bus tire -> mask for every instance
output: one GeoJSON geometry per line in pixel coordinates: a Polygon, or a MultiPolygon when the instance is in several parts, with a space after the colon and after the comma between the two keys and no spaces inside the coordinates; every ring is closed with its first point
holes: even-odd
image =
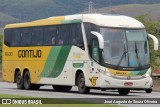
{"type": "Polygon", "coordinates": [[[30,78],[30,74],[27,70],[24,74],[24,88],[27,90],[31,90],[32,88],[32,86],[30,78]]]}
{"type": "Polygon", "coordinates": [[[77,83],[78,87],[79,93],[84,94],[88,94],[90,92],[90,88],[85,86],[85,78],[83,73],[80,73],[78,77],[78,85],[77,83]]]}
{"type": "Polygon", "coordinates": [[[17,88],[20,89],[24,89],[24,85],[23,78],[21,75],[20,71],[19,70],[16,74],[16,80],[17,88]]]}
{"type": "Polygon", "coordinates": [[[56,85],[52,85],[52,87],[53,87],[55,91],[60,91],[64,92],[69,91],[72,89],[72,86],[64,86],[56,85]]]}
{"type": "Polygon", "coordinates": [[[122,95],[128,95],[128,94],[130,91],[130,89],[118,89],[119,94],[122,95]]]}
{"type": "Polygon", "coordinates": [[[152,91],[152,89],[146,89],[146,91],[145,89],[146,93],[151,93],[152,91]]]}

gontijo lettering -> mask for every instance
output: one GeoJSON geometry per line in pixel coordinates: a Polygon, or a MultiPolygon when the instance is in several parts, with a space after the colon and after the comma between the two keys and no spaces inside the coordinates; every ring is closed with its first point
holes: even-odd
{"type": "Polygon", "coordinates": [[[40,50],[19,50],[18,53],[18,57],[21,58],[41,58],[42,54],[42,51],[40,50]]]}

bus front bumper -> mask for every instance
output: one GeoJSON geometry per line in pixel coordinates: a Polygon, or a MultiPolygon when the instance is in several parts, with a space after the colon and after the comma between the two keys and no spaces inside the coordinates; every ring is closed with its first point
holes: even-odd
{"type": "Polygon", "coordinates": [[[126,77],[126,79],[122,78],[118,79],[119,78],[114,78],[110,76],[108,76],[101,74],[100,79],[100,88],[107,88],[114,89],[123,88],[138,89],[148,89],[152,88],[153,84],[153,81],[151,77],[149,76],[139,79],[130,79],[126,77]]]}

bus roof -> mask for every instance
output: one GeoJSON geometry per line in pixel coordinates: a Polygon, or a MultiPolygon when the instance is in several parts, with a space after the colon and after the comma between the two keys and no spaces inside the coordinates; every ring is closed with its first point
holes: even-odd
{"type": "Polygon", "coordinates": [[[55,17],[51,17],[44,19],[33,21],[32,22],[20,23],[6,25],[5,29],[6,28],[16,28],[25,27],[36,26],[53,25],[61,24],[76,23],[87,22],[95,24],[101,26],[111,27],[124,28],[144,28],[144,25],[140,22],[133,18],[127,16],[121,15],[105,14],[75,14],[77,15],[60,16],[55,17]]]}

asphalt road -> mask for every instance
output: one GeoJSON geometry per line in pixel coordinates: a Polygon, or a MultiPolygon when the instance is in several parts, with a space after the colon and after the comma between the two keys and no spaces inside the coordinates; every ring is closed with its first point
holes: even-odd
{"type": "Polygon", "coordinates": [[[145,91],[130,91],[132,92],[127,95],[129,96],[120,96],[116,90],[114,91],[115,90],[110,90],[109,92],[109,90],[105,92],[98,90],[92,90],[91,89],[90,94],[84,95],[85,94],[80,94],[78,93],[78,89],[77,87],[73,87],[71,91],[69,92],[57,92],[53,90],[52,86],[41,86],[40,90],[20,90],[16,88],[16,84],[4,82],[0,82],[0,93],[7,94],[17,95],[30,96],[40,97],[49,98],[118,98],[116,97],[121,98],[119,97],[126,98],[160,98],[160,92],[153,92],[150,94],[145,93],[145,91]]]}
{"type": "MultiPolygon", "coordinates": [[[[41,90],[35,90],[37,91],[31,90],[32,91],[24,90],[19,90],[16,88],[16,84],[3,82],[0,82],[0,93],[3,94],[19,95],[28,96],[38,97],[49,98],[160,98],[160,92],[153,92],[150,94],[145,93],[145,91],[131,91],[131,93],[130,93],[126,96],[120,96],[117,91],[110,90],[109,92],[109,90],[105,92],[103,92],[99,90],[91,90],[90,94],[84,95],[85,94],[80,94],[78,93],[78,89],[77,87],[73,87],[71,91],[69,92],[57,92],[53,90],[52,86],[43,86],[39,89],[41,90]]],[[[137,107],[137,105],[136,105],[126,105],[124,106],[137,107]]],[[[148,106],[150,105],[148,104],[147,104],[148,106]]],[[[145,105],[144,105],[145,107],[147,106],[145,105]]],[[[160,105],[156,106],[158,107],[160,105]]],[[[142,107],[142,105],[140,106],[142,107]]]]}

